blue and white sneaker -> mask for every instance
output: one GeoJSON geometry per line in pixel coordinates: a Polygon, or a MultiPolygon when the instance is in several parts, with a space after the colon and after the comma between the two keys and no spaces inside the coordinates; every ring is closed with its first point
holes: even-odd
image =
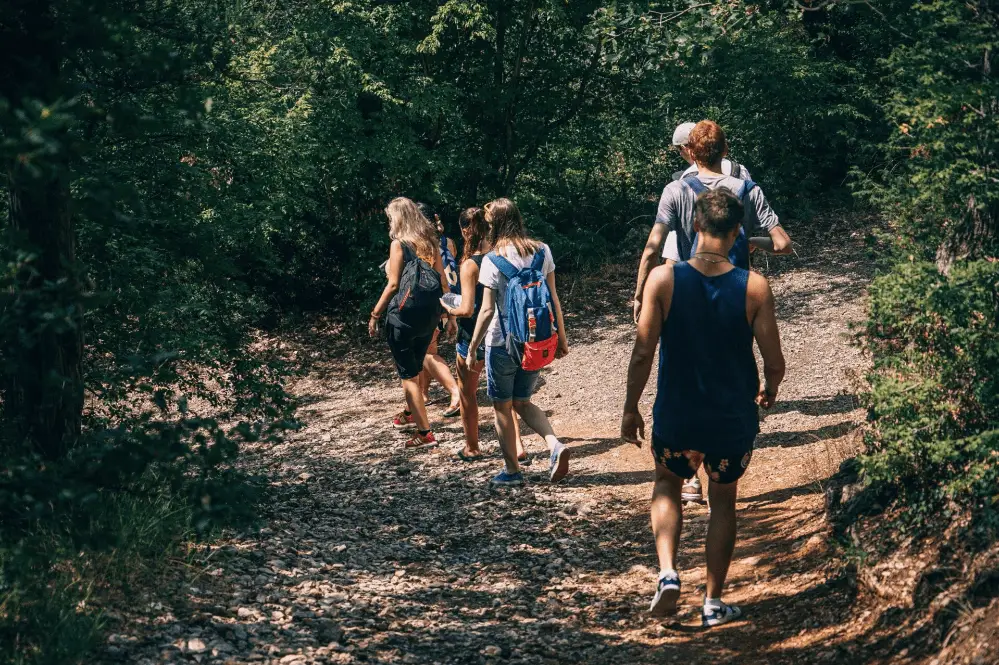
{"type": "Polygon", "coordinates": [[[515,473],[509,473],[505,469],[488,481],[490,485],[496,487],[513,487],[522,486],[524,483],[523,475],[519,472],[515,473]]]}
{"type": "Polygon", "coordinates": [[[552,451],[550,458],[550,481],[554,483],[559,481],[567,475],[569,469],[568,464],[570,456],[570,450],[563,443],[558,443],[552,451]]]}
{"type": "Polygon", "coordinates": [[[712,627],[724,624],[742,617],[742,610],[737,606],[721,603],[721,607],[703,607],[702,612],[702,627],[712,627]]]}
{"type": "Polygon", "coordinates": [[[677,604],[680,594],[680,580],[676,571],[666,571],[661,573],[658,582],[656,592],[650,606],[649,610],[652,615],[658,617],[666,616],[675,614],[677,610],[677,604]]]}

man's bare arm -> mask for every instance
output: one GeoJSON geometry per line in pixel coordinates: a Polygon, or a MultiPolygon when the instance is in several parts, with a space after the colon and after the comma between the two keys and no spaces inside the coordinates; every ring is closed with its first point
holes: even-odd
{"type": "Polygon", "coordinates": [[[667,230],[665,224],[655,223],[650,233],[640,261],[633,308],[634,320],[638,323],[643,301],[643,291],[649,275],[656,266],[658,258],[661,253],[667,230]]]}
{"type": "Polygon", "coordinates": [[[793,252],[791,239],[780,224],[769,231],[772,247],[769,251],[774,254],[783,255],[789,255],[793,252]]]}
{"type": "Polygon", "coordinates": [[[751,321],[754,337],[764,362],[764,386],[761,392],[762,404],[767,407],[772,405],[785,374],[785,361],[782,351],[775,311],[775,303],[772,291],[766,279],[757,273],[751,273],[748,285],[750,296],[750,306],[755,308],[751,321]]]}
{"type": "Polygon", "coordinates": [[[635,342],[628,370],[626,399],[624,408],[625,412],[637,412],[639,401],[648,381],[666,312],[668,312],[673,290],[673,267],[669,263],[653,270],[643,295],[643,305],[638,323],[635,342]]]}

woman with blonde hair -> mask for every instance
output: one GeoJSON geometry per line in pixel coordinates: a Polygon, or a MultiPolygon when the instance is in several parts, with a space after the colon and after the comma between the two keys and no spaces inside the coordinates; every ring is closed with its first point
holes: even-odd
{"type": "Polygon", "coordinates": [[[439,323],[442,311],[439,299],[448,289],[437,244],[436,230],[411,199],[400,197],[391,201],[385,209],[389,222],[390,251],[387,269],[388,282],[372,312],[368,323],[369,335],[374,338],[378,332],[378,323],[382,315],[386,314],[385,334],[396,365],[406,398],[407,408],[394,419],[393,424],[400,429],[416,429],[415,433],[405,444],[408,449],[436,444],[436,438],[431,430],[419,377],[427,350],[439,323]]]}
{"type": "MultiPolygon", "coordinates": [[[[492,249],[482,262],[478,280],[484,287],[482,307],[468,348],[473,349],[486,342],[487,392],[494,404],[497,431],[505,461],[505,469],[490,481],[495,486],[514,486],[524,484],[516,448],[515,412],[537,433],[545,439],[550,451],[549,476],[552,483],[560,480],[568,474],[569,449],[557,439],[545,412],[530,402],[536,388],[540,367],[551,361],[551,351],[557,359],[569,353],[562,310],[556,290],[553,258],[547,245],[528,236],[520,212],[512,200],[501,198],[485,205],[485,217],[491,226],[492,249]],[[510,344],[516,339],[509,333],[522,325],[524,312],[507,312],[508,283],[512,280],[524,290],[544,297],[538,308],[526,312],[531,318],[540,311],[542,318],[530,319],[531,331],[548,334],[544,342],[556,345],[541,352],[545,360],[535,364],[539,357],[530,355],[528,345],[510,344]],[[534,281],[524,284],[522,278],[528,274],[534,281]]],[[[516,302],[521,292],[512,290],[510,302],[516,302]]]]}

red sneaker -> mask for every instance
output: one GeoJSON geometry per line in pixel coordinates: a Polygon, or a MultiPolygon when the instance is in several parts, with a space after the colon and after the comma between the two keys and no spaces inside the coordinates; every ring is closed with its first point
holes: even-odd
{"type": "Polygon", "coordinates": [[[435,445],[438,443],[432,431],[428,431],[426,435],[422,435],[417,432],[410,439],[406,441],[405,446],[408,449],[417,448],[435,445]]]}
{"type": "Polygon", "coordinates": [[[393,426],[398,429],[412,429],[416,427],[414,416],[410,413],[404,411],[395,416],[393,422],[393,426]]]}

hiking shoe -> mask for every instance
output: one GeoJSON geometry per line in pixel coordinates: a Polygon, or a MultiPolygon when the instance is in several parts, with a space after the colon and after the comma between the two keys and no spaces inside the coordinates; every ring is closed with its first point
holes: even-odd
{"type": "Polygon", "coordinates": [[[681,497],[682,501],[689,501],[699,503],[703,502],[702,495],[702,486],[696,474],[694,477],[684,482],[681,491],[681,497]]]}
{"type": "Polygon", "coordinates": [[[702,627],[712,627],[721,625],[740,618],[743,615],[741,609],[737,606],[721,603],[721,607],[709,607],[705,606],[702,610],[702,627]]]}
{"type": "Polygon", "coordinates": [[[559,442],[552,451],[550,459],[550,481],[554,483],[559,481],[567,475],[569,469],[568,464],[570,456],[570,450],[563,444],[559,442]]]}
{"type": "Polygon", "coordinates": [[[488,481],[490,485],[496,487],[511,487],[522,486],[524,483],[523,475],[519,472],[515,473],[509,473],[505,469],[488,481]]]}
{"type": "Polygon", "coordinates": [[[393,426],[397,429],[401,429],[403,430],[416,428],[416,426],[413,414],[404,411],[397,414],[393,420],[393,426]]]}
{"type": "Polygon", "coordinates": [[[412,437],[405,442],[405,448],[409,449],[418,448],[435,445],[438,443],[432,431],[429,431],[425,434],[415,433],[412,437]]]}
{"type": "Polygon", "coordinates": [[[680,594],[680,580],[676,571],[667,571],[660,574],[655,595],[651,602],[649,610],[652,615],[658,617],[666,616],[675,614],[677,610],[677,604],[680,594]]]}

